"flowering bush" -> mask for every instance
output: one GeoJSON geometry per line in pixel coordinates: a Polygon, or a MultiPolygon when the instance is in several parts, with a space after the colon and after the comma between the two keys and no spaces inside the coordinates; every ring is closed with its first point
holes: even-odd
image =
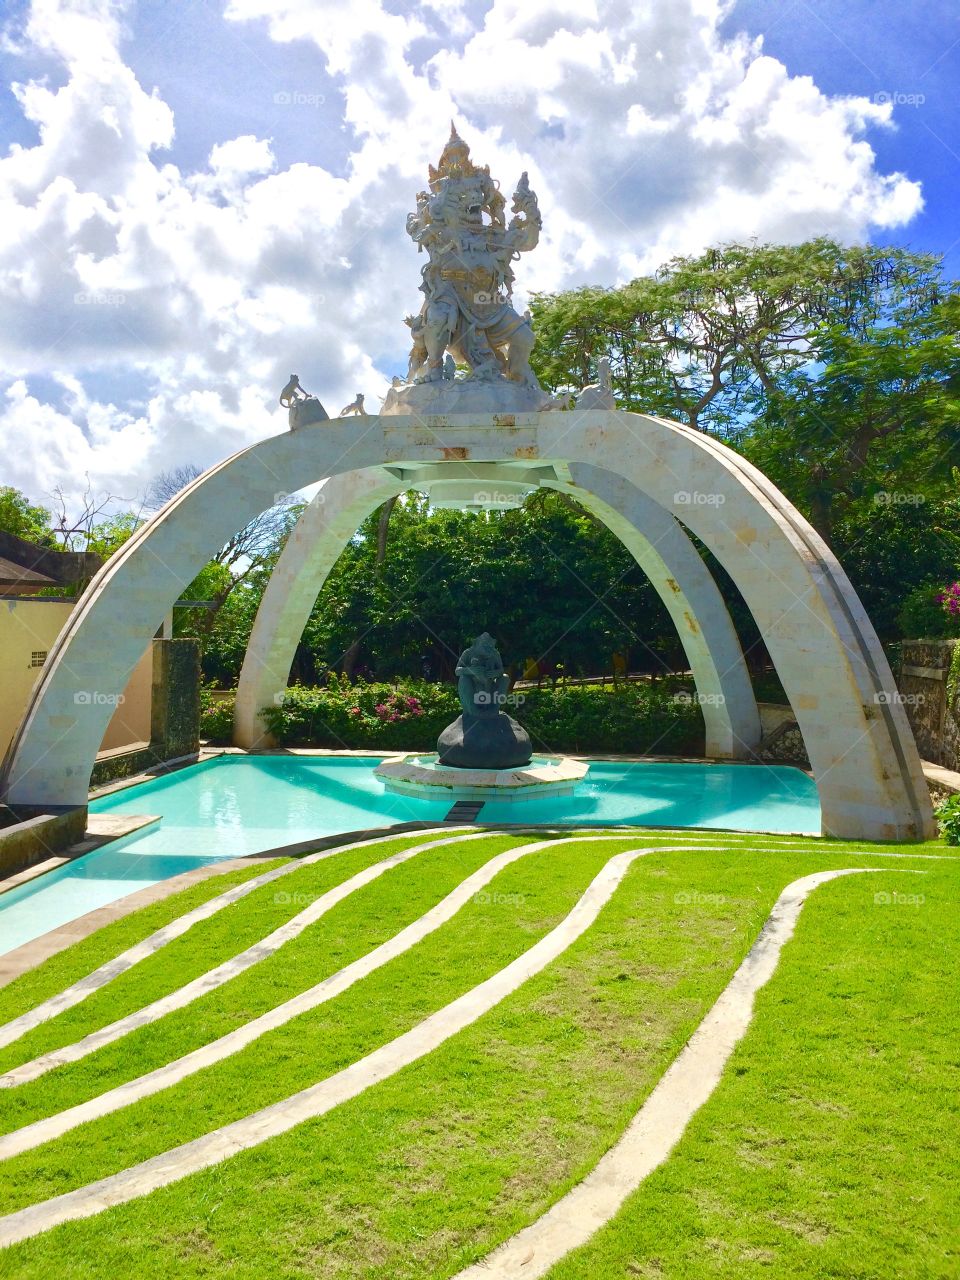
{"type": "Polygon", "coordinates": [[[292,745],[389,750],[432,749],[441,730],[459,714],[459,705],[454,687],[410,681],[395,684],[351,682],[344,677],[332,677],[326,687],[310,688],[295,686],[287,690],[281,703],[260,713],[269,730],[280,745],[292,745]]]}
{"type": "MultiPolygon", "coordinates": [[[[672,753],[698,753],[703,747],[703,720],[696,700],[678,701],[668,689],[638,684],[623,684],[613,688],[594,685],[518,690],[512,693],[504,710],[525,725],[537,752],[672,753]]],[[[279,745],[434,751],[438,734],[461,713],[455,687],[410,680],[395,685],[355,683],[339,677],[324,688],[292,687],[281,703],[260,713],[279,745]]]]}
{"type": "Polygon", "coordinates": [[[950,619],[960,619],[960,582],[955,582],[945,587],[936,597],[936,599],[950,619]]]}

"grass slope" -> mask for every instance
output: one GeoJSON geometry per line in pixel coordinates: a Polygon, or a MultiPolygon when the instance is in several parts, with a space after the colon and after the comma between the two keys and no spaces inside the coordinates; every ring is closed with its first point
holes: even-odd
{"type": "MultiPolygon", "coordinates": [[[[555,1270],[561,1277],[763,1275],[956,1275],[956,1212],[951,1207],[955,1113],[942,1102],[956,1071],[955,928],[960,863],[882,860],[840,843],[768,842],[713,834],[703,840],[729,846],[724,852],[660,853],[637,862],[592,929],[543,973],[442,1048],[334,1112],[214,1168],[85,1222],[66,1224],[0,1255],[11,1276],[82,1276],[115,1272],[145,1276],[447,1277],[539,1214],[588,1171],[620,1133],[730,977],[785,882],[826,866],[882,865],[882,874],[845,879],[817,890],[770,986],[761,994],[756,1022],[720,1086],[672,1157],[589,1246],[555,1270]],[[922,905],[874,904],[876,893],[923,893],[922,905]]],[[[506,963],[564,915],[597,869],[619,849],[649,842],[645,832],[623,841],[561,847],[519,862],[437,934],[333,1002],[180,1086],[0,1166],[9,1207],[61,1192],[284,1096],[389,1038],[506,963]]],[[[316,961],[354,928],[369,942],[419,858],[339,907],[316,932],[316,961]]],[[[249,999],[266,996],[266,963],[250,972],[249,999]]],[[[42,1104],[56,1110],[69,1102],[54,1090],[42,1104]]]]}

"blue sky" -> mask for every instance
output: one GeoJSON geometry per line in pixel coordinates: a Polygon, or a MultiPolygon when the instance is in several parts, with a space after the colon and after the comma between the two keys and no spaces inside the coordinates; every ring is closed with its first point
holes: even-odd
{"type": "Polygon", "coordinates": [[[878,130],[870,137],[882,170],[900,170],[922,182],[925,207],[906,227],[871,238],[926,252],[944,254],[944,271],[960,278],[960,118],[960,6],[952,0],[925,0],[921,3],[895,3],[890,0],[813,0],[809,3],[793,3],[789,0],[739,0],[726,23],[727,27],[741,27],[764,38],[765,51],[782,60],[793,74],[812,76],[821,89],[832,94],[855,94],[894,100],[895,130],[878,130]]]}
{"type": "Polygon", "coordinates": [[[6,42],[0,116],[0,478],[43,500],[54,486],[134,496],[161,469],[191,463],[202,466],[285,425],[275,397],[293,368],[333,413],[362,387],[371,406],[405,365],[409,337],[401,317],[419,306],[419,262],[403,225],[454,116],[473,153],[509,191],[526,169],[545,215],[542,243],[517,266],[517,293],[626,280],[671,258],[731,238],[797,242],[818,233],[947,253],[947,270],[960,276],[957,205],[960,141],[955,105],[960,66],[960,7],[937,0],[918,6],[859,0],[739,0],[409,0],[225,0],[15,0],[3,9],[6,42]]]}

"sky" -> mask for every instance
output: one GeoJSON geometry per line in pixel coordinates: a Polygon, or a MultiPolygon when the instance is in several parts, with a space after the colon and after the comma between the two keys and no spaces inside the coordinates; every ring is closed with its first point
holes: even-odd
{"type": "Polygon", "coordinates": [[[403,316],[418,309],[420,266],[404,222],[455,120],[477,163],[488,164],[507,194],[526,170],[545,219],[541,245],[517,264],[516,302],[530,292],[627,281],[671,258],[731,239],[791,242],[826,233],[847,242],[889,243],[945,254],[947,273],[960,276],[960,235],[956,215],[960,170],[960,8],[954,1],[792,0],[349,0],[9,0],[0,10],[0,479],[45,504],[58,486],[75,505],[85,489],[136,504],[158,472],[191,464],[203,467],[287,426],[276,397],[293,369],[333,415],[361,390],[374,411],[394,374],[405,370],[409,342],[403,316]]]}

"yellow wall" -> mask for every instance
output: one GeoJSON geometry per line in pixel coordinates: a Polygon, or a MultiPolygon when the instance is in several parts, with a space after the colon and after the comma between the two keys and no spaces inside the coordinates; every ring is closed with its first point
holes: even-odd
{"type": "MultiPolygon", "coordinates": [[[[28,596],[24,598],[0,598],[0,758],[4,754],[25,710],[29,696],[43,668],[30,665],[33,653],[50,651],[59,632],[72,611],[73,603],[28,596]]],[[[151,708],[152,646],[147,650],[135,669],[105,735],[101,750],[114,749],[149,740],[151,708]]]]}

